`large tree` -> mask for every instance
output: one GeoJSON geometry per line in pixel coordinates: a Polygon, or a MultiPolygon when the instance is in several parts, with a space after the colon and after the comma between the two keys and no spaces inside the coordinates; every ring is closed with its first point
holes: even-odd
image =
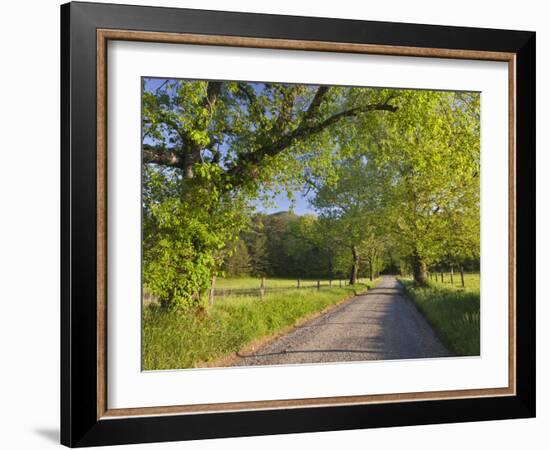
{"type": "Polygon", "coordinates": [[[373,276],[381,257],[385,224],[386,194],[390,186],[388,175],[371,161],[370,156],[366,148],[362,145],[355,155],[340,162],[337,166],[334,180],[317,182],[316,195],[312,202],[313,206],[320,212],[321,224],[325,229],[324,237],[339,248],[345,247],[350,255],[349,280],[351,285],[357,283],[360,271],[361,262],[366,262],[369,266],[369,276],[373,276]]]}
{"type": "Polygon", "coordinates": [[[337,130],[340,147],[349,155],[348,159],[338,163],[334,179],[325,180],[318,187],[314,204],[330,222],[336,239],[349,248],[352,256],[350,281],[355,279],[362,258],[371,263],[376,262],[382,252],[390,245],[392,254],[405,258],[413,270],[415,280],[420,284],[427,283],[427,269],[429,265],[452,260],[456,263],[479,255],[479,179],[480,149],[479,122],[479,94],[429,91],[408,91],[404,90],[391,101],[400,108],[395,114],[360,118],[352,133],[344,126],[337,130]]]}
{"type": "Polygon", "coordinates": [[[396,107],[389,103],[394,95],[388,90],[283,84],[209,81],[166,80],[154,90],[143,85],[143,163],[178,169],[185,179],[194,178],[196,164],[215,164],[222,168],[223,189],[230,189],[251,183],[268,182],[278,175],[280,169],[286,170],[297,153],[309,159],[309,165],[322,167],[328,157],[333,156],[330,129],[373,111],[395,111],[396,107]],[[277,158],[291,147],[295,152],[293,156],[277,158]]]}
{"type": "Polygon", "coordinates": [[[201,303],[201,293],[207,288],[209,280],[226,256],[225,248],[236,239],[247,223],[247,206],[251,200],[278,189],[295,188],[311,177],[330,176],[334,164],[341,156],[336,140],[337,133],[351,129],[356,121],[364,118],[374,111],[395,112],[391,90],[261,83],[145,79],[143,87],[143,102],[142,151],[144,168],[144,282],[167,305],[201,303]]]}
{"type": "Polygon", "coordinates": [[[391,173],[392,182],[391,197],[388,201],[390,214],[388,218],[402,254],[409,256],[415,280],[421,284],[427,283],[427,267],[432,263],[437,263],[451,253],[465,254],[468,247],[470,254],[478,254],[479,242],[479,171],[480,159],[479,94],[473,93],[422,91],[405,91],[395,101],[400,107],[397,114],[386,119],[379,132],[372,135],[377,147],[376,165],[391,173]]]}

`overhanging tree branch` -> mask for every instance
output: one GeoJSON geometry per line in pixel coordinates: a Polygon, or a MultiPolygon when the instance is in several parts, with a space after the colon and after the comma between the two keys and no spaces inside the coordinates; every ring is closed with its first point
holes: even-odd
{"type": "Polygon", "coordinates": [[[209,81],[207,87],[207,94],[204,99],[203,104],[208,110],[211,113],[213,105],[215,102],[221,91],[222,86],[223,82],[219,81],[209,81]]]}
{"type": "Polygon", "coordinates": [[[146,144],[143,144],[142,151],[142,155],[143,163],[150,164],[156,164],[164,166],[182,169],[184,162],[182,157],[178,154],[172,150],[162,147],[157,147],[146,144]]]}
{"type": "MultiPolygon", "coordinates": [[[[274,142],[259,148],[258,150],[240,155],[235,164],[226,171],[226,175],[232,177],[237,176],[237,178],[245,172],[248,167],[258,165],[264,158],[276,156],[295,142],[300,141],[317,134],[345,118],[354,116],[376,110],[383,111],[395,112],[397,107],[384,103],[377,103],[349,109],[336,114],[318,123],[309,124],[304,120],[301,125],[293,131],[282,136],[274,142]]],[[[320,100],[315,108],[319,107],[320,100]]],[[[307,111],[311,110],[313,103],[307,111]]],[[[314,99],[317,98],[318,91],[314,99]]],[[[326,93],[319,96],[324,96],[326,93]]]]}
{"type": "MultiPolygon", "coordinates": [[[[319,133],[344,119],[373,111],[384,111],[395,112],[398,108],[389,104],[391,96],[384,102],[354,107],[335,114],[323,120],[315,121],[321,105],[326,98],[330,88],[326,86],[319,86],[298,127],[291,131],[284,133],[284,126],[279,123],[280,133],[276,133],[254,151],[242,154],[225,171],[226,178],[229,182],[228,188],[240,185],[253,171],[257,171],[257,167],[266,157],[274,157],[289,147],[294,143],[302,141],[319,133]]],[[[191,138],[179,130],[180,138],[186,151],[177,151],[161,146],[143,145],[143,163],[154,164],[181,169],[187,178],[193,178],[192,166],[200,160],[200,152],[204,149],[195,144],[191,138]]],[[[212,113],[214,109],[214,105],[222,90],[223,82],[217,81],[212,81],[207,83],[206,95],[203,99],[202,106],[212,113]]],[[[298,92],[291,88],[284,92],[285,96],[278,122],[289,120],[290,110],[298,92]]]]}
{"type": "MultiPolygon", "coordinates": [[[[200,161],[201,152],[202,148],[196,144],[186,131],[173,124],[173,127],[178,134],[186,151],[177,153],[164,147],[155,147],[150,145],[144,144],[142,148],[143,154],[143,162],[155,164],[182,169],[186,178],[193,178],[193,165],[200,161]]],[[[223,83],[219,81],[211,81],[207,83],[206,94],[202,101],[202,105],[211,115],[213,110],[214,104],[220,93],[223,83]]],[[[196,128],[204,128],[204,123],[201,127],[198,123],[196,128]]]]}
{"type": "Polygon", "coordinates": [[[310,120],[314,117],[317,112],[329,89],[329,86],[319,86],[311,103],[309,107],[304,116],[303,121],[306,122],[310,120]]]}

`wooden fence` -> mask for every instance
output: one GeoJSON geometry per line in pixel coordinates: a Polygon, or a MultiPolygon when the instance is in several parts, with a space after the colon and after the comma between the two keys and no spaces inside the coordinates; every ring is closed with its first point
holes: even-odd
{"type": "Polygon", "coordinates": [[[449,283],[453,285],[461,286],[463,289],[465,286],[465,275],[480,275],[476,272],[465,272],[461,266],[457,272],[455,272],[452,267],[449,271],[439,270],[429,271],[428,276],[431,281],[445,283],[449,283]]]}
{"type": "Polygon", "coordinates": [[[349,285],[349,280],[342,279],[332,280],[309,280],[297,279],[295,285],[291,286],[266,286],[266,278],[262,278],[258,280],[258,287],[254,288],[216,288],[213,282],[208,294],[209,302],[212,303],[214,299],[234,296],[255,296],[263,300],[267,293],[281,292],[299,289],[318,289],[336,287],[344,287],[349,285]]]}
{"type": "MultiPolygon", "coordinates": [[[[296,279],[295,285],[283,286],[266,286],[267,278],[258,279],[258,287],[237,288],[215,287],[215,279],[213,279],[207,293],[208,303],[213,304],[215,299],[243,296],[252,297],[257,297],[262,301],[267,293],[281,292],[301,289],[313,289],[317,290],[322,288],[343,287],[350,285],[349,280],[345,279],[328,280],[296,279]]],[[[145,305],[158,302],[156,297],[144,291],[143,294],[143,302],[145,305]]],[[[359,284],[367,279],[363,278],[358,280],[359,284]]]]}

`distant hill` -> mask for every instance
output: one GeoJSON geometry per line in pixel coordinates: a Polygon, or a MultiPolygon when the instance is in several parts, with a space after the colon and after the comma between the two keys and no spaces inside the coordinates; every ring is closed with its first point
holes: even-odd
{"type": "Polygon", "coordinates": [[[275,217],[300,217],[300,216],[291,211],[287,211],[280,211],[269,214],[268,215],[268,216],[275,217]]]}

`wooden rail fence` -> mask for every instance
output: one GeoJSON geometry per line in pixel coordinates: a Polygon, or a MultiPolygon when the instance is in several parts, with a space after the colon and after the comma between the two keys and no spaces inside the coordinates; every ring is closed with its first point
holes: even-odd
{"type": "Polygon", "coordinates": [[[297,279],[295,285],[291,286],[266,286],[266,278],[260,278],[258,288],[215,288],[212,284],[209,290],[208,297],[211,304],[215,298],[237,296],[258,296],[262,301],[267,293],[289,291],[299,289],[312,289],[333,288],[333,281],[337,281],[340,288],[349,285],[349,281],[341,279],[335,280],[309,280],[297,279]]]}
{"type": "MultiPolygon", "coordinates": [[[[454,285],[456,280],[455,279],[455,273],[452,266],[448,272],[444,271],[428,271],[428,275],[429,279],[436,282],[447,283],[454,285]],[[448,275],[449,282],[445,278],[447,274],[448,275]]],[[[474,274],[479,274],[475,272],[465,272],[461,266],[459,269],[460,281],[460,285],[463,289],[465,286],[465,278],[464,280],[465,275],[474,274]]]]}
{"type": "MultiPolygon", "coordinates": [[[[259,297],[260,300],[264,300],[265,296],[269,293],[289,291],[299,289],[313,289],[318,290],[324,288],[331,288],[335,285],[341,288],[349,285],[349,280],[345,279],[328,280],[314,279],[296,279],[295,285],[281,286],[270,286],[266,284],[266,277],[258,279],[258,287],[234,288],[216,286],[216,278],[214,277],[211,281],[210,287],[207,293],[208,303],[213,304],[215,299],[242,296],[259,297]]],[[[158,300],[154,296],[144,291],[143,298],[144,304],[154,303],[158,300]]],[[[358,280],[359,284],[367,279],[363,278],[358,280]]]]}

